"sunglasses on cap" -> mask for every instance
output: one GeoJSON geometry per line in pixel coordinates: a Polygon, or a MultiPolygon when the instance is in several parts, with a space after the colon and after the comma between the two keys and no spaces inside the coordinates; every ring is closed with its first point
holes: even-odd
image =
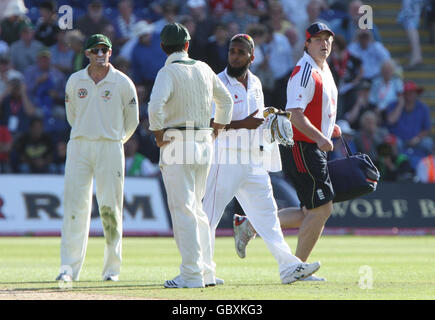
{"type": "Polygon", "coordinates": [[[101,49],[102,54],[106,54],[110,49],[106,47],[102,47],[104,48],[93,48],[88,50],[93,54],[99,54],[99,53],[101,49]]]}

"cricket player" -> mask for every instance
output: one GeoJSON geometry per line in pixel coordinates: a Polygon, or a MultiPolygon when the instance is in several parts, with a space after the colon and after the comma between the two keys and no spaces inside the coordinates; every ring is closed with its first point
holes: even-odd
{"type": "MultiPolygon", "coordinates": [[[[333,208],[332,202],[334,193],[327,166],[327,152],[333,150],[333,144],[330,137],[337,137],[341,135],[341,130],[335,123],[337,107],[337,89],[328,65],[326,61],[331,51],[334,34],[327,25],[320,23],[314,23],[306,29],[305,51],[303,56],[298,62],[289,80],[287,90],[287,102],[286,109],[292,112],[292,121],[295,145],[289,150],[291,154],[290,173],[292,182],[296,190],[301,203],[299,208],[286,208],[280,210],[280,217],[282,228],[299,228],[296,256],[303,261],[307,260],[313,248],[320,236],[333,208]]],[[[247,219],[236,215],[234,219],[236,241],[239,245],[239,256],[244,256],[245,247],[249,240],[254,237],[257,229],[250,217],[252,227],[247,219]]],[[[313,276],[310,280],[321,281],[326,279],[313,276]]]]}
{"type": "MultiPolygon", "coordinates": [[[[238,34],[231,38],[228,55],[228,64],[226,69],[218,75],[231,93],[234,103],[234,108],[232,120],[226,127],[227,131],[219,136],[215,144],[215,160],[211,167],[207,182],[207,186],[203,204],[210,221],[210,228],[213,240],[211,250],[214,250],[215,231],[227,205],[235,196],[253,225],[266,243],[268,248],[278,262],[280,276],[282,284],[288,284],[309,276],[321,266],[318,262],[310,264],[302,263],[300,259],[293,255],[283,236],[277,215],[277,207],[273,194],[270,178],[265,166],[270,163],[270,169],[276,171],[281,170],[281,162],[277,144],[266,146],[260,137],[262,132],[264,101],[261,83],[259,79],[253,74],[248,69],[254,59],[254,41],[248,34],[238,34]],[[261,161],[266,148],[274,155],[273,162],[261,161]],[[225,157],[239,159],[236,163],[226,162],[225,157]],[[234,140],[241,136],[241,144],[236,144],[234,140]],[[250,154],[248,159],[245,154],[250,154]]],[[[212,268],[206,271],[215,275],[215,264],[212,260],[205,265],[212,268]]],[[[212,254],[205,257],[213,257],[212,254]]]]}
{"type": "Polygon", "coordinates": [[[94,34],[88,38],[85,47],[85,54],[90,64],[84,69],[72,74],[66,84],[65,102],[67,119],[72,128],[67,148],[64,188],[64,212],[61,245],[61,271],[56,280],[69,281],[78,280],[85,256],[90,224],[93,188],[93,179],[95,176],[97,202],[106,240],[104,253],[103,280],[117,281],[120,272],[121,262],[122,221],[124,174],[124,155],[123,144],[131,137],[139,123],[138,101],[135,86],[127,76],[113,67],[109,61],[112,51],[111,40],[102,34],[94,34]]]}
{"type": "Polygon", "coordinates": [[[160,166],[167,196],[168,204],[172,220],[174,237],[182,258],[179,275],[173,279],[165,281],[164,288],[195,288],[215,285],[216,281],[212,274],[205,274],[206,264],[212,258],[205,256],[211,253],[210,230],[207,216],[203,210],[202,204],[207,176],[212,158],[213,138],[231,119],[233,104],[230,94],[221,81],[207,64],[189,58],[188,53],[190,36],[188,31],[182,24],[172,23],[165,26],[161,32],[161,47],[168,56],[164,66],[158,73],[151,93],[149,105],[149,116],[150,128],[153,132],[160,150],[160,166]],[[216,105],[215,123],[210,127],[213,100],[216,105]]]}

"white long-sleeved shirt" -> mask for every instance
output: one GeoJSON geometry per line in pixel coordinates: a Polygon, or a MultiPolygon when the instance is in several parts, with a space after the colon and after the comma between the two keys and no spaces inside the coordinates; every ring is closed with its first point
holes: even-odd
{"type": "Polygon", "coordinates": [[[110,65],[109,71],[105,78],[96,84],[90,77],[88,73],[89,66],[71,75],[67,82],[65,100],[67,119],[72,128],[71,132],[70,139],[84,138],[90,140],[105,140],[122,141],[123,143],[129,139],[136,129],[139,123],[139,116],[137,92],[134,84],[130,78],[110,65]]]}
{"type": "Polygon", "coordinates": [[[156,131],[168,128],[183,127],[192,122],[195,127],[202,128],[210,127],[210,122],[212,110],[212,102],[216,102],[216,110],[215,123],[228,124],[231,120],[233,105],[233,101],[230,94],[221,81],[208,65],[198,60],[194,64],[185,63],[172,63],[179,60],[190,62],[187,52],[175,52],[168,57],[163,68],[158,73],[152,91],[148,108],[150,126],[150,130],[156,131]]]}

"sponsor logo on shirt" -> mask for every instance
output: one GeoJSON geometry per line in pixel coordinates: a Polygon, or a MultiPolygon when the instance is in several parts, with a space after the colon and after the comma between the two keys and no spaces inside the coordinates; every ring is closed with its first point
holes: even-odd
{"type": "Polygon", "coordinates": [[[78,97],[81,99],[86,97],[88,93],[86,89],[84,88],[80,88],[78,91],[78,97]]]}
{"type": "Polygon", "coordinates": [[[105,90],[103,95],[102,96],[103,100],[106,102],[110,100],[112,96],[112,94],[109,90],[105,90]]]}
{"type": "Polygon", "coordinates": [[[317,192],[316,190],[319,200],[321,200],[325,199],[325,197],[323,191],[321,189],[317,189],[317,192]]]}
{"type": "Polygon", "coordinates": [[[68,94],[65,94],[65,103],[68,103],[69,102],[69,98],[68,94]]]}
{"type": "Polygon", "coordinates": [[[129,105],[131,106],[135,106],[137,103],[135,97],[134,97],[130,100],[129,105]]]}

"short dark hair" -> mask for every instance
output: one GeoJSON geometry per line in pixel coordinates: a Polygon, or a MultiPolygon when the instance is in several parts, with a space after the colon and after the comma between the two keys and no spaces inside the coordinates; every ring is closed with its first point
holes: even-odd
{"type": "Polygon", "coordinates": [[[179,52],[184,50],[185,44],[179,45],[164,45],[162,42],[161,46],[164,52],[168,55],[169,55],[175,52],[179,52]]]}

